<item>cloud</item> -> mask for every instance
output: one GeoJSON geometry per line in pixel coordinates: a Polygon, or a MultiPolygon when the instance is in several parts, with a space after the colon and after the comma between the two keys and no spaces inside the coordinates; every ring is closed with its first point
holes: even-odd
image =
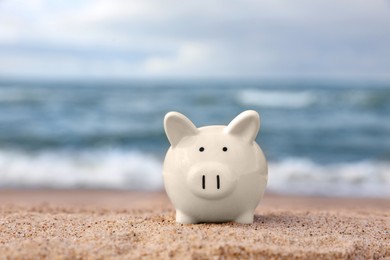
{"type": "Polygon", "coordinates": [[[206,65],[213,62],[212,52],[211,48],[207,45],[198,44],[194,43],[186,43],[181,46],[173,56],[164,57],[152,57],[147,59],[144,64],[145,72],[152,75],[167,75],[172,76],[176,75],[181,76],[188,74],[192,74],[188,72],[196,71],[199,73],[206,73],[208,66],[206,65]]]}
{"type": "Polygon", "coordinates": [[[89,0],[83,1],[67,0],[35,0],[27,2],[4,0],[0,2],[0,75],[4,76],[79,77],[254,77],[282,76],[367,77],[390,77],[390,26],[390,11],[388,2],[381,0],[366,1],[362,0],[331,0],[322,2],[305,0],[289,1],[283,0],[204,1],[110,0],[89,0]]]}
{"type": "Polygon", "coordinates": [[[82,59],[72,56],[66,56],[59,54],[55,54],[45,55],[40,53],[38,54],[3,54],[0,60],[0,71],[5,75],[9,77],[29,77],[50,78],[54,78],[58,77],[63,78],[71,78],[75,77],[80,78],[96,78],[107,77],[111,78],[116,77],[123,78],[127,76],[137,77],[140,72],[133,64],[117,58],[105,59],[82,59]]]}

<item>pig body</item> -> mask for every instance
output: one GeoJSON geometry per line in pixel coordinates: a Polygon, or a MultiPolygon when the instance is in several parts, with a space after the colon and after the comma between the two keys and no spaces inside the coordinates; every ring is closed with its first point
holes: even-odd
{"type": "Polygon", "coordinates": [[[267,181],[267,163],[262,151],[255,141],[260,125],[260,120],[256,111],[245,111],[239,115],[227,126],[209,126],[196,128],[190,120],[180,113],[171,112],[166,115],[164,125],[166,133],[171,145],[166,155],[163,168],[164,183],[166,191],[176,210],[176,222],[182,223],[224,222],[233,221],[240,223],[252,223],[255,209],[263,196],[267,181]]]}

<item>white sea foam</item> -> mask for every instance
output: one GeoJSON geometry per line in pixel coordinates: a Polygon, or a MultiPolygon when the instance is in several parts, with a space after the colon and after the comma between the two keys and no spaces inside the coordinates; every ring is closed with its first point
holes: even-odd
{"type": "MultiPolygon", "coordinates": [[[[138,151],[118,150],[100,150],[102,151],[78,152],[60,151],[42,152],[33,154],[5,151],[0,151],[0,187],[33,188],[96,188],[142,190],[163,190],[162,171],[162,163],[161,159],[149,154],[145,154],[138,151]]],[[[383,162],[365,161],[350,163],[342,163],[327,165],[317,164],[307,159],[295,158],[291,158],[276,162],[269,162],[269,175],[268,190],[280,193],[291,194],[321,195],[325,196],[390,197],[390,162],[383,162]]]]}
{"type": "Polygon", "coordinates": [[[32,154],[9,152],[0,152],[0,187],[18,187],[39,188],[43,187],[58,188],[97,188],[120,189],[140,189],[153,190],[160,189],[162,185],[161,162],[153,156],[134,151],[108,150],[103,151],[83,152],[69,152],[65,151],[47,152],[43,152],[31,155],[32,154]]]}
{"type": "Polygon", "coordinates": [[[264,90],[260,90],[248,89],[240,92],[238,96],[239,102],[244,105],[250,105],[266,107],[279,107],[298,108],[310,106],[312,104],[316,101],[316,96],[312,93],[308,91],[284,91],[264,90]]]}
{"type": "Polygon", "coordinates": [[[269,165],[269,189],[278,192],[290,194],[304,194],[330,196],[354,196],[361,197],[365,196],[372,197],[390,197],[390,162],[381,162],[365,161],[349,163],[340,163],[328,165],[322,165],[316,164],[311,161],[304,159],[291,158],[278,162],[271,162],[269,165]]]}

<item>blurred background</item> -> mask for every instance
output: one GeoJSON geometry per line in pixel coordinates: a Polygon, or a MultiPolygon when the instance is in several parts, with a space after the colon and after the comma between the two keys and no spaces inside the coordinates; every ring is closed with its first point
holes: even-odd
{"type": "Polygon", "coordinates": [[[269,161],[269,190],[280,193],[333,196],[390,197],[390,2],[385,0],[271,1],[160,1],[88,0],[84,1],[62,0],[0,0],[0,188],[84,188],[142,190],[162,190],[162,161],[169,146],[162,125],[164,114],[172,110],[183,112],[198,126],[213,124],[228,124],[237,114],[247,109],[258,110],[263,124],[257,139],[269,161]]]}

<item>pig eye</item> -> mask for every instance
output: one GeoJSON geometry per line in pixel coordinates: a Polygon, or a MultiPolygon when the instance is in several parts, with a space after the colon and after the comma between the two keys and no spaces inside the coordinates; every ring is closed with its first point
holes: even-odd
{"type": "Polygon", "coordinates": [[[201,152],[203,152],[205,150],[204,147],[200,147],[199,150],[201,152]]]}
{"type": "Polygon", "coordinates": [[[223,147],[222,151],[223,150],[225,152],[229,149],[227,147],[223,147]]]}

